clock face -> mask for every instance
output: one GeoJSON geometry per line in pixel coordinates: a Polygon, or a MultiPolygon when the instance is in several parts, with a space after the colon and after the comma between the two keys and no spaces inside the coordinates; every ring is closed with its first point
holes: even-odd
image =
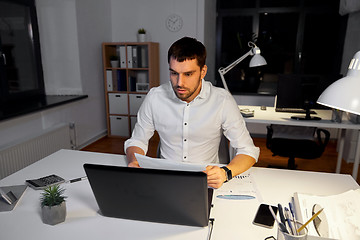
{"type": "Polygon", "coordinates": [[[181,17],[175,14],[171,14],[173,15],[168,16],[166,20],[166,26],[169,31],[175,32],[179,31],[182,27],[183,25],[183,21],[181,17]]]}

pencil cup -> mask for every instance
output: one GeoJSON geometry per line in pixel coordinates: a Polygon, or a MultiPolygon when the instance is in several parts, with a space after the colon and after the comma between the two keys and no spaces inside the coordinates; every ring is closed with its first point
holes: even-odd
{"type": "MultiPolygon", "coordinates": [[[[308,231],[306,227],[297,235],[290,234],[284,232],[283,233],[279,227],[278,226],[277,240],[307,240],[308,231]]],[[[299,229],[302,225],[301,223],[297,222],[296,223],[297,229],[299,229]]],[[[292,223],[294,223],[293,220],[292,223]]]]}

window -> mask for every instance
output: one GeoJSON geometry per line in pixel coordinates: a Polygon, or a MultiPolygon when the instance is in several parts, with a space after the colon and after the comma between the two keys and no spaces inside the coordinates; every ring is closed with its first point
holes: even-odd
{"type": "Polygon", "coordinates": [[[26,98],[26,101],[44,96],[44,84],[41,61],[38,28],[34,0],[0,0],[0,84],[1,88],[0,93],[0,101],[3,109],[14,105],[21,104],[26,98]]]}
{"type": "MultiPolygon", "coordinates": [[[[254,1],[224,0],[217,0],[217,29],[216,68],[225,67],[250,50],[247,43],[252,40],[260,49],[268,64],[257,68],[248,68],[250,57],[239,64],[224,76],[231,92],[239,94],[256,94],[276,95],[277,79],[279,74],[299,74],[338,75],[340,71],[342,55],[347,20],[347,16],[340,16],[338,12],[339,1],[313,0],[258,0],[254,1]]],[[[218,86],[223,86],[219,75],[216,80],[218,86]]]]}

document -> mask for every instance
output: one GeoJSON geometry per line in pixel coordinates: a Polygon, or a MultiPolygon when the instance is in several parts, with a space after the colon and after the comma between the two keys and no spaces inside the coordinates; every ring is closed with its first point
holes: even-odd
{"type": "Polygon", "coordinates": [[[153,158],[138,154],[135,153],[135,156],[139,163],[140,167],[145,168],[157,169],[166,170],[188,171],[203,171],[206,169],[206,165],[187,163],[174,161],[172,160],[156,158],[153,158]]]}
{"type": "MultiPolygon", "coordinates": [[[[294,202],[297,220],[303,223],[310,219],[313,213],[313,208],[316,204],[322,207],[327,220],[328,230],[324,239],[337,239],[356,240],[360,239],[360,189],[355,190],[350,190],[341,194],[326,196],[320,196],[297,193],[294,194],[294,202]]],[[[309,236],[319,236],[315,227],[314,221],[307,226],[309,234],[309,236]]]]}
{"type": "MultiPolygon", "coordinates": [[[[225,195],[232,196],[250,196],[257,199],[260,202],[262,202],[262,197],[257,189],[257,187],[253,178],[252,179],[251,170],[250,168],[249,170],[241,174],[236,176],[228,182],[223,184],[220,188],[216,190],[215,195],[216,196],[222,196],[220,195],[227,196],[225,195]]],[[[246,199],[252,199],[250,198],[243,198],[246,199]]]]}

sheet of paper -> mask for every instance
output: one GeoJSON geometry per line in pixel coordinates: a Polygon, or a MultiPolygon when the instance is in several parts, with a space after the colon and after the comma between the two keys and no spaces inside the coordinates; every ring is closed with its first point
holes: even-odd
{"type": "MultiPolygon", "coordinates": [[[[296,207],[300,210],[302,219],[304,221],[308,220],[312,215],[312,209],[315,204],[317,204],[324,208],[323,212],[325,213],[329,228],[329,237],[335,239],[339,239],[356,240],[360,239],[360,189],[355,190],[350,190],[341,194],[326,196],[320,196],[297,193],[294,194],[296,207]]],[[[318,235],[313,224],[308,224],[309,235],[318,236],[318,235]]]]}
{"type": "Polygon", "coordinates": [[[139,163],[140,167],[145,168],[157,169],[166,170],[188,171],[203,171],[206,169],[206,165],[195,164],[180,162],[170,160],[166,159],[153,158],[138,154],[135,153],[135,156],[139,163]]]}
{"type": "Polygon", "coordinates": [[[227,183],[224,183],[220,188],[216,190],[216,196],[221,195],[248,195],[252,196],[256,198],[261,202],[262,198],[258,191],[255,183],[251,175],[251,170],[249,170],[237,176],[236,176],[231,180],[227,183]]]}

